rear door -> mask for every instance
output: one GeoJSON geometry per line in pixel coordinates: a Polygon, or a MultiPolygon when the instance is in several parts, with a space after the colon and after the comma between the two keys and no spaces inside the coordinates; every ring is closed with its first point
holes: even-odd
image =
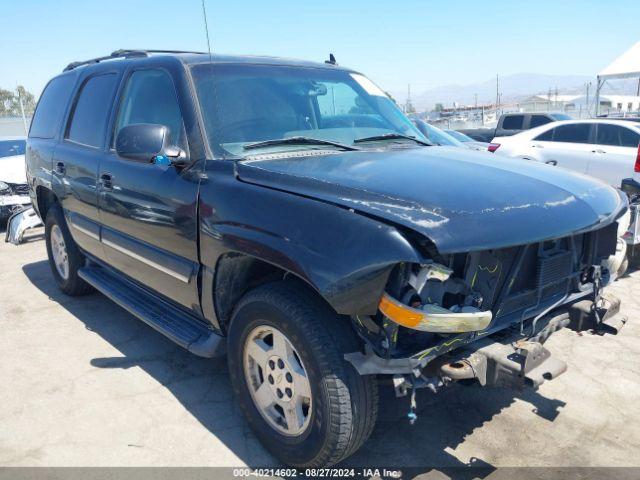
{"type": "Polygon", "coordinates": [[[103,246],[110,265],[135,280],[183,306],[199,310],[198,286],[197,205],[200,176],[194,167],[181,168],[119,157],[113,147],[118,131],[124,126],[143,123],[164,125],[169,128],[173,144],[189,153],[189,148],[180,103],[176,91],[173,74],[163,68],[145,67],[131,70],[128,74],[119,98],[111,142],[111,150],[99,168],[99,199],[103,246]]]}
{"type": "Polygon", "coordinates": [[[624,126],[602,122],[595,125],[595,141],[592,150],[592,157],[589,165],[588,174],[600,179],[613,186],[620,188],[622,179],[627,178],[631,175],[638,152],[638,145],[640,141],[640,132],[624,126]]]}
{"type": "Polygon", "coordinates": [[[532,147],[536,152],[536,158],[545,163],[559,166],[582,173],[587,173],[592,153],[593,147],[590,142],[591,136],[591,123],[582,122],[580,123],[563,124],[553,128],[539,135],[532,140],[532,147]]]}
{"type": "Polygon", "coordinates": [[[56,193],[62,204],[72,236],[79,246],[86,251],[99,257],[103,256],[100,238],[97,199],[97,177],[99,165],[105,154],[105,140],[107,125],[120,75],[116,70],[92,75],[83,81],[76,93],[66,125],[64,129],[62,142],[56,147],[53,158],[53,175],[56,180],[56,193]]]}

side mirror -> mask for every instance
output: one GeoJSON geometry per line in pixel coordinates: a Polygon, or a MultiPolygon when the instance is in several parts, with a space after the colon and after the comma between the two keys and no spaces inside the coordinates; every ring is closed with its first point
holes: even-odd
{"type": "Polygon", "coordinates": [[[185,166],[187,161],[186,154],[182,149],[169,144],[170,137],[169,132],[169,128],[163,125],[155,124],[131,124],[120,129],[116,138],[116,151],[120,157],[166,165],[185,166]]]}

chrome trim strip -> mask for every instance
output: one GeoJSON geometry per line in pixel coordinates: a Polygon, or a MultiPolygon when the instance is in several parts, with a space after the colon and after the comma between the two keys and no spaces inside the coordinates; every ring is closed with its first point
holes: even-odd
{"type": "Polygon", "coordinates": [[[103,238],[102,243],[124,254],[173,277],[185,283],[189,283],[190,278],[189,277],[170,269],[151,260],[138,254],[107,239],[103,238]]]}
{"type": "Polygon", "coordinates": [[[85,228],[80,226],[72,221],[70,222],[69,222],[73,227],[75,229],[94,239],[98,241],[100,241],[99,235],[85,228]]]}

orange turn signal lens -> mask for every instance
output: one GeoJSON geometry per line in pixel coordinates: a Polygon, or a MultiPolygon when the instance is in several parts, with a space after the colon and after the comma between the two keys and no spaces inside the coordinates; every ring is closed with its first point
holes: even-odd
{"type": "Polygon", "coordinates": [[[420,309],[413,308],[398,301],[384,292],[379,303],[379,310],[390,320],[402,326],[417,330],[438,333],[460,333],[485,330],[492,321],[492,311],[484,311],[471,307],[463,307],[458,313],[434,304],[423,305],[420,309]]]}
{"type": "Polygon", "coordinates": [[[409,328],[413,328],[419,324],[424,317],[424,314],[419,313],[412,309],[397,301],[385,293],[384,292],[379,304],[379,308],[382,313],[395,322],[409,328]]]}

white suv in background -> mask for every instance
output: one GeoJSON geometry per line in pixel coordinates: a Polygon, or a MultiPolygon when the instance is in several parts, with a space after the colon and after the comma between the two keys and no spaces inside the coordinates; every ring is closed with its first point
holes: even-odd
{"type": "Polygon", "coordinates": [[[488,149],[498,155],[527,159],[559,166],[595,177],[613,186],[619,188],[623,179],[628,177],[640,155],[640,123],[626,120],[593,119],[589,120],[575,120],[555,122],[507,137],[495,137],[488,149]]]}
{"type": "Polygon", "coordinates": [[[31,204],[26,177],[25,164],[25,138],[21,137],[0,137],[0,222],[4,221],[16,211],[20,210],[23,206],[31,204]]]}

